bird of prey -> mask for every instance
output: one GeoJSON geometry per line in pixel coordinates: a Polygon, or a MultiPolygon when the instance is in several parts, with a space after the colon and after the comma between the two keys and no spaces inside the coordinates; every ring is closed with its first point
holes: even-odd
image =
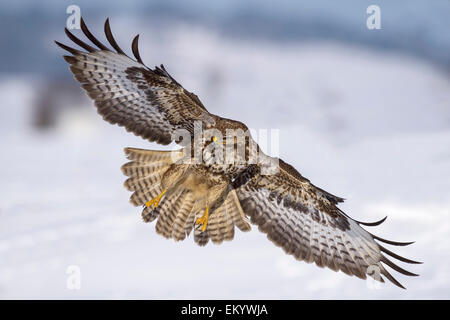
{"type": "Polygon", "coordinates": [[[133,192],[130,200],[133,205],[143,206],[142,216],[145,223],[157,219],[156,232],[164,237],[182,241],[193,231],[194,242],[203,246],[210,240],[216,244],[233,239],[235,227],[243,231],[250,231],[250,223],[255,224],[272,242],[297,259],[366,279],[368,275],[381,282],[386,278],[399,287],[404,288],[387,270],[385,265],[404,275],[417,276],[392,262],[387,256],[408,263],[420,263],[398,255],[381,245],[380,242],[396,246],[405,246],[413,242],[397,242],[384,239],[366,231],[362,226],[377,226],[387,218],[371,223],[358,221],[350,217],[336,206],[344,200],[317,187],[290,165],[280,159],[270,157],[264,154],[248,132],[248,128],[241,122],[223,118],[208,111],[196,95],[188,91],[169,74],[163,66],[150,68],[143,63],[138,50],[138,34],[132,42],[132,52],[135,59],[129,57],[118,45],[113,37],[108,18],[104,26],[105,35],[112,48],[108,48],[91,33],[81,18],[80,24],[82,31],[92,44],[86,43],[65,28],[65,33],[81,50],[70,47],[56,41],[57,45],[69,52],[64,58],[69,63],[71,71],[87,93],[94,101],[99,114],[108,122],[122,126],[127,130],[149,141],[166,145],[174,141],[182,145],[181,149],[173,151],[159,151],[125,148],[125,153],[130,161],[122,166],[122,171],[128,178],[124,184],[127,189],[133,192]],[[231,161],[219,161],[217,156],[224,147],[231,156],[231,161]],[[213,130],[213,135],[196,137],[196,126],[203,130],[213,130]],[[272,173],[265,172],[270,165],[276,166],[272,173]],[[244,132],[243,139],[234,132],[244,132]],[[196,161],[196,152],[200,153],[200,161],[196,161]],[[183,137],[176,135],[181,131],[185,133],[183,137]],[[236,152],[243,144],[243,152],[236,152]],[[252,156],[256,149],[256,158],[252,156]]]}

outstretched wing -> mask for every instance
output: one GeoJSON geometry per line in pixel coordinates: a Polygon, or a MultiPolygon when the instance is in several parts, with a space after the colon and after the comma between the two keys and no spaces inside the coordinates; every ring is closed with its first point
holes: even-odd
{"type": "Polygon", "coordinates": [[[366,279],[366,274],[384,283],[382,275],[398,286],[404,288],[385,268],[382,263],[405,275],[417,276],[396,265],[383,254],[387,254],[401,261],[409,263],[420,263],[399,256],[377,243],[374,239],[394,245],[406,245],[411,244],[390,241],[375,236],[363,229],[361,225],[375,226],[383,222],[385,218],[380,221],[372,223],[366,223],[353,220],[337,208],[336,204],[344,199],[332,195],[313,185],[291,166],[279,159],[279,173],[272,175],[263,175],[255,174],[247,183],[240,186],[237,191],[244,212],[249,216],[252,223],[258,225],[259,230],[267,234],[268,238],[278,246],[282,247],[287,254],[293,255],[296,259],[305,261],[309,263],[314,262],[321,267],[328,267],[336,271],[340,270],[347,274],[366,279]]]}
{"type": "Polygon", "coordinates": [[[196,95],[184,89],[165,69],[163,65],[150,69],[143,64],[138,51],[138,36],[135,37],[132,43],[132,51],[136,60],[131,59],[118,46],[111,32],[108,19],[105,23],[105,33],[109,42],[116,52],[112,51],[93,36],[81,18],[81,29],[85,35],[98,49],[84,42],[65,29],[67,36],[75,43],[88,52],[80,51],[55,41],[57,45],[71,53],[73,56],[63,56],[70,65],[70,69],[87,93],[94,101],[99,113],[106,121],[124,127],[129,131],[146,139],[163,144],[168,144],[177,137],[172,135],[176,129],[187,129],[192,135],[193,131],[194,121],[200,121],[205,125],[214,124],[214,116],[210,115],[196,95]]]}

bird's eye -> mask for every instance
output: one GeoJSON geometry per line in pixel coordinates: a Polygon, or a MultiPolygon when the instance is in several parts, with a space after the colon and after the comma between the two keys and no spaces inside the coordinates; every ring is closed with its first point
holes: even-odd
{"type": "Polygon", "coordinates": [[[213,138],[212,136],[212,141],[216,142],[217,140],[218,139],[214,136],[213,138]]]}

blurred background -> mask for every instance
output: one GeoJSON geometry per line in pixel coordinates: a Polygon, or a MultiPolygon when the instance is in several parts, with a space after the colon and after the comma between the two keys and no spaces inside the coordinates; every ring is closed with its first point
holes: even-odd
{"type": "Polygon", "coordinates": [[[357,298],[362,299],[433,299],[450,298],[450,48],[450,2],[446,0],[425,1],[401,0],[287,1],[236,0],[220,1],[129,1],[121,3],[106,1],[7,1],[0,2],[0,34],[2,42],[0,65],[0,149],[0,299],[46,298],[245,299],[357,298]],[[78,5],[87,24],[93,33],[104,41],[103,22],[109,17],[114,35],[122,48],[130,50],[132,38],[139,32],[141,57],[149,67],[163,63],[171,74],[186,88],[199,96],[210,112],[243,121],[251,128],[280,129],[280,157],[293,165],[316,185],[347,199],[340,207],[356,220],[373,221],[388,215],[386,223],[369,231],[385,238],[400,241],[417,241],[409,247],[394,248],[397,253],[426,263],[407,267],[421,276],[416,279],[395,275],[409,290],[400,290],[389,283],[376,289],[366,281],[297,261],[275,246],[255,229],[248,233],[237,232],[234,241],[202,248],[196,246],[191,237],[178,243],[156,235],[153,224],[143,224],[140,215],[141,209],[130,206],[119,167],[126,161],[122,149],[127,146],[155,149],[163,147],[145,141],[103,121],[70,72],[53,40],[69,43],[63,31],[68,16],[65,9],[72,4],[78,5]],[[374,3],[381,8],[381,29],[368,30],[366,8],[374,3]],[[73,291],[68,283],[73,269],[80,270],[81,288],[73,291]]]}

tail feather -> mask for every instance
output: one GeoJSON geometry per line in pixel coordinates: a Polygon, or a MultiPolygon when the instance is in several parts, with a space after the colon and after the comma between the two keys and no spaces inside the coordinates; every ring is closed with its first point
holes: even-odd
{"type": "MultiPolygon", "coordinates": [[[[203,216],[204,212],[204,207],[203,209],[202,201],[198,202],[196,202],[192,211],[193,211],[193,222],[192,227],[194,230],[194,242],[198,244],[200,246],[204,246],[208,243],[209,239],[209,233],[208,226],[205,231],[202,231],[202,225],[200,225],[196,224],[197,219],[198,219],[203,216]]],[[[210,212],[209,219],[211,219],[211,214],[210,212]]]]}
{"type": "Polygon", "coordinates": [[[207,228],[205,231],[201,231],[201,225],[198,225],[194,227],[194,242],[198,244],[200,246],[204,246],[208,243],[209,239],[209,232],[207,228]]]}
{"type": "Polygon", "coordinates": [[[230,212],[234,209],[234,205],[233,208],[233,209],[229,206],[230,202],[228,202],[227,205],[224,210],[225,224],[224,232],[223,237],[224,235],[224,240],[230,241],[233,240],[234,236],[234,232],[235,230],[233,221],[230,212]]]}
{"type": "Polygon", "coordinates": [[[251,228],[249,223],[244,212],[241,207],[240,202],[236,194],[235,190],[232,190],[227,197],[226,201],[228,202],[228,207],[230,208],[229,212],[234,223],[241,231],[250,231],[251,228]]]}
{"type": "Polygon", "coordinates": [[[159,195],[162,191],[161,185],[157,184],[148,189],[141,189],[134,191],[130,198],[130,202],[135,206],[141,206],[145,204],[148,201],[154,198],[159,195]]]}
{"type": "Polygon", "coordinates": [[[151,188],[156,185],[161,181],[161,178],[163,173],[156,172],[142,178],[132,177],[128,178],[124,183],[124,187],[129,191],[134,191],[143,190],[151,188]]]}
{"type": "Polygon", "coordinates": [[[142,212],[142,217],[144,221],[144,222],[148,223],[153,221],[158,217],[158,213],[151,207],[145,207],[142,212]]]}
{"type": "Polygon", "coordinates": [[[225,233],[221,232],[225,223],[227,222],[225,218],[224,212],[225,210],[225,206],[221,206],[215,210],[211,216],[211,218],[207,228],[209,236],[210,236],[213,243],[218,244],[222,243],[224,238],[224,234],[225,233]]]}
{"type": "Polygon", "coordinates": [[[188,215],[188,217],[184,225],[184,232],[185,232],[188,237],[194,227],[194,221],[196,217],[196,211],[197,213],[196,204],[195,202],[188,215]]]}
{"type": "Polygon", "coordinates": [[[124,150],[126,155],[128,159],[140,162],[163,162],[172,163],[182,158],[183,154],[183,150],[171,151],[163,151],[149,150],[134,148],[125,148],[124,150]]]}
{"type": "Polygon", "coordinates": [[[223,204],[212,213],[210,221],[207,228],[209,236],[214,244],[219,244],[226,240],[232,240],[234,237],[234,226],[236,225],[241,231],[248,231],[251,229],[234,190],[231,190],[223,204]]]}
{"type": "MultiPolygon", "coordinates": [[[[203,200],[195,200],[192,192],[178,185],[177,189],[169,189],[157,208],[149,207],[144,207],[142,211],[143,220],[148,223],[157,219],[155,228],[157,233],[167,238],[172,238],[177,241],[185,239],[194,229],[194,240],[198,245],[203,246],[207,244],[210,238],[214,244],[219,244],[226,240],[234,239],[235,225],[244,232],[250,230],[250,226],[242,209],[234,189],[230,192],[221,206],[210,212],[207,228],[203,232],[200,225],[196,225],[195,221],[203,215],[205,209],[203,200]]],[[[128,177],[124,183],[126,189],[133,192],[129,201],[136,206],[141,206],[162,193],[161,179],[172,164],[183,157],[183,150],[173,151],[159,151],[130,148],[125,148],[125,153],[130,161],[121,167],[123,173],[128,177]]]]}
{"type": "Polygon", "coordinates": [[[163,172],[166,167],[171,164],[165,161],[155,162],[149,163],[136,161],[132,161],[125,164],[121,167],[123,174],[130,177],[144,177],[149,175],[155,172],[163,172]]]}
{"type": "Polygon", "coordinates": [[[181,206],[179,209],[172,228],[172,236],[176,241],[185,240],[187,233],[185,229],[185,226],[190,214],[192,209],[194,206],[194,201],[191,193],[187,191],[184,195],[181,206]]]}
{"type": "Polygon", "coordinates": [[[165,197],[161,204],[155,210],[159,216],[158,220],[156,224],[156,232],[166,238],[170,238],[172,233],[172,227],[179,209],[182,205],[183,199],[183,194],[188,192],[182,189],[178,189],[176,192],[168,197],[165,197]]]}
{"type": "MultiPolygon", "coordinates": [[[[129,177],[125,182],[124,185],[126,189],[133,192],[130,198],[130,202],[136,206],[144,205],[148,201],[154,198],[163,191],[160,185],[161,177],[173,162],[181,158],[183,153],[182,150],[174,151],[157,151],[132,148],[125,148],[124,150],[127,157],[131,161],[123,165],[121,169],[124,174],[129,177]]],[[[151,221],[149,209],[144,209],[142,215],[145,221],[151,221]]]]}

